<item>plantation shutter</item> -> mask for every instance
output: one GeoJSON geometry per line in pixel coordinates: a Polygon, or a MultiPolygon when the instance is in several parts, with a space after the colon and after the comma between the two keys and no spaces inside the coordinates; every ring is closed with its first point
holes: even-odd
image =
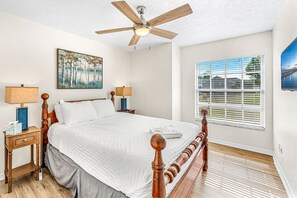
{"type": "Polygon", "coordinates": [[[196,65],[196,118],[201,118],[200,110],[204,108],[208,109],[209,113],[209,120],[220,123],[224,123],[232,125],[238,125],[264,128],[264,87],[262,75],[263,75],[263,56],[255,56],[253,57],[244,57],[224,60],[203,62],[196,65]]]}

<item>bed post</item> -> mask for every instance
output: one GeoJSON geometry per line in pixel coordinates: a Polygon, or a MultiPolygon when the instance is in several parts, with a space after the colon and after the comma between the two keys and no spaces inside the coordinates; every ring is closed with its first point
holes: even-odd
{"type": "Polygon", "coordinates": [[[113,103],[114,105],[115,97],[114,99],[115,92],[113,91],[110,92],[111,96],[111,100],[113,103]]]}
{"type": "Polygon", "coordinates": [[[151,145],[154,149],[155,151],[155,157],[153,162],[152,163],[153,175],[152,194],[152,198],[165,198],[166,196],[166,192],[165,188],[166,184],[165,185],[164,169],[165,165],[162,158],[162,151],[166,146],[166,141],[163,136],[159,135],[160,134],[156,134],[152,136],[151,141],[151,145]]]}
{"type": "Polygon", "coordinates": [[[201,122],[202,124],[202,132],[205,133],[205,137],[203,143],[205,146],[203,153],[203,159],[205,162],[203,169],[203,171],[207,171],[208,169],[208,128],[206,116],[207,116],[208,112],[206,109],[202,109],[201,112],[203,118],[201,122]]]}
{"type": "Polygon", "coordinates": [[[42,100],[43,98],[42,109],[42,114],[41,116],[42,120],[41,125],[42,123],[41,131],[42,129],[42,150],[43,148],[42,155],[42,167],[46,166],[45,165],[44,160],[46,148],[47,142],[48,144],[48,139],[47,134],[49,126],[48,125],[48,107],[47,100],[49,97],[50,96],[46,93],[43,93],[41,96],[42,100]]]}

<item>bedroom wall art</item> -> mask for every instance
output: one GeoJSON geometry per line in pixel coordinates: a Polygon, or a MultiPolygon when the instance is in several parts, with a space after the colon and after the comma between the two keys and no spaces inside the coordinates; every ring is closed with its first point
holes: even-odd
{"type": "Polygon", "coordinates": [[[57,78],[58,76],[57,83],[57,88],[60,89],[103,89],[103,58],[89,55],[75,52],[62,49],[57,49],[57,64],[58,70],[57,78]]]}
{"type": "Polygon", "coordinates": [[[282,90],[297,90],[297,38],[282,52],[281,57],[281,86],[282,90]]]}

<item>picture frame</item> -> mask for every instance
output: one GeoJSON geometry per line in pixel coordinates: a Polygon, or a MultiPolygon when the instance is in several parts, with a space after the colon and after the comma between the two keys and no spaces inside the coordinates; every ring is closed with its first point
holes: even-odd
{"type": "Polygon", "coordinates": [[[60,89],[103,89],[103,58],[95,56],[58,48],[57,51],[57,88],[60,89]]]}
{"type": "Polygon", "coordinates": [[[296,91],[297,89],[297,38],[282,52],[281,57],[281,89],[283,90],[296,91]]]}

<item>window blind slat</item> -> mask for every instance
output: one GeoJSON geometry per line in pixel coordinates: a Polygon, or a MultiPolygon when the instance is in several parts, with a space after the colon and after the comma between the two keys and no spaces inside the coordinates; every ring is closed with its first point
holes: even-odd
{"type": "Polygon", "coordinates": [[[242,74],[228,74],[226,75],[227,89],[241,89],[242,87],[242,74]]]}
{"type": "Polygon", "coordinates": [[[210,101],[210,92],[204,92],[200,91],[198,95],[199,95],[198,102],[209,103],[210,101]]]}
{"type": "Polygon", "coordinates": [[[244,74],[243,86],[244,84],[244,89],[260,89],[261,87],[261,74],[259,73],[247,73],[249,74],[244,74]]]}
{"type": "Polygon", "coordinates": [[[226,112],[226,120],[232,121],[235,122],[241,122],[242,120],[242,110],[231,109],[227,109],[226,112]]]}
{"type": "Polygon", "coordinates": [[[243,68],[245,72],[260,72],[261,70],[262,61],[263,57],[259,56],[255,57],[247,57],[243,58],[243,68]]]}
{"type": "Polygon", "coordinates": [[[225,92],[212,92],[211,103],[225,103],[225,92]]]}
{"type": "Polygon", "coordinates": [[[225,87],[225,75],[214,75],[211,77],[212,89],[224,89],[225,87]]]}
{"type": "Polygon", "coordinates": [[[202,76],[198,76],[198,89],[210,89],[210,76],[208,75],[204,75],[202,76]]]}
{"type": "Polygon", "coordinates": [[[211,70],[210,67],[210,62],[204,62],[206,63],[202,63],[198,65],[197,66],[197,70],[199,74],[209,74],[211,70]]]}
{"type": "Polygon", "coordinates": [[[230,104],[242,104],[242,93],[240,92],[227,92],[227,103],[230,104]]]}
{"type": "Polygon", "coordinates": [[[225,109],[223,108],[211,107],[211,117],[212,119],[223,120],[225,119],[225,109]]]}
{"type": "Polygon", "coordinates": [[[244,104],[247,105],[255,105],[260,106],[260,92],[244,92],[244,104]]]}
{"type": "Polygon", "coordinates": [[[261,124],[260,121],[261,120],[260,117],[260,115],[261,117],[260,112],[256,112],[244,110],[244,123],[253,124],[261,125],[259,124],[261,124]]]}
{"type": "Polygon", "coordinates": [[[226,72],[229,73],[241,73],[242,69],[242,60],[241,58],[237,58],[235,59],[231,59],[227,60],[227,67],[226,72]]]}
{"type": "Polygon", "coordinates": [[[211,73],[214,74],[218,74],[225,73],[225,61],[223,60],[221,61],[214,61],[210,63],[211,65],[211,73]]]}

